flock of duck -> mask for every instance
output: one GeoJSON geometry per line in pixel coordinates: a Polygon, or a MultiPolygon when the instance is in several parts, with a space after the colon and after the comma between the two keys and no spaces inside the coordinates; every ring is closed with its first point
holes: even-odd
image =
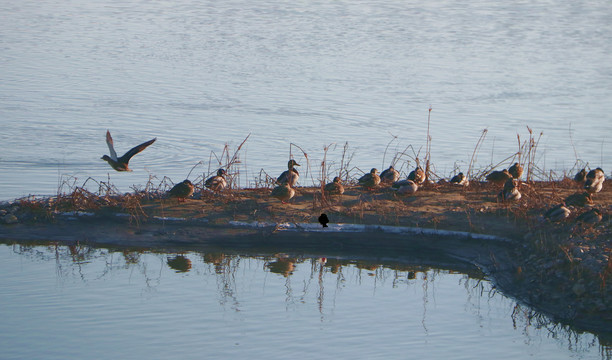
{"type": "MultiPolygon", "coordinates": [[[[570,216],[571,212],[570,207],[575,206],[583,207],[593,204],[592,195],[601,191],[605,180],[605,173],[600,167],[588,172],[584,168],[574,176],[574,180],[586,191],[568,196],[562,203],[548,210],[543,216],[551,221],[560,221],[570,216]]],[[[376,167],[358,179],[358,184],[365,189],[371,190],[380,186],[387,186],[401,195],[413,194],[426,182],[427,178],[424,170],[418,165],[404,180],[400,180],[400,173],[391,165],[379,175],[376,167]]],[[[522,196],[519,189],[520,179],[523,173],[523,167],[518,163],[514,163],[510,168],[499,171],[494,171],[485,176],[488,182],[504,186],[497,196],[502,201],[518,201],[522,196]]],[[[287,169],[277,179],[270,195],[285,203],[294,197],[296,193],[295,189],[300,175],[296,167],[300,166],[295,160],[289,159],[287,169]]],[[[107,129],[106,140],[110,154],[102,157],[115,171],[132,171],[128,165],[131,158],[155,142],[155,138],[132,148],[119,158],[115,150],[110,132],[107,129]]],[[[176,198],[180,201],[190,197],[194,191],[194,185],[188,180],[184,180],[168,191],[168,196],[176,198]]],[[[216,192],[224,190],[227,186],[226,173],[225,169],[219,169],[215,176],[210,177],[204,183],[205,187],[216,192]]],[[[324,190],[327,195],[343,195],[344,189],[341,178],[336,176],[331,183],[325,185],[324,190]]],[[[592,223],[601,221],[602,216],[600,211],[594,208],[580,215],[579,220],[592,223]]],[[[469,182],[462,172],[450,179],[450,183],[458,185],[467,186],[469,182]]]]}

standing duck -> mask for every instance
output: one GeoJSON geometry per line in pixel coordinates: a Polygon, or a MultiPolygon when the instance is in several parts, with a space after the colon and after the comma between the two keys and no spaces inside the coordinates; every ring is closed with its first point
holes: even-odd
{"type": "Polygon", "coordinates": [[[514,179],[518,179],[522,176],[523,172],[523,166],[516,162],[508,169],[508,171],[514,179]]]}
{"type": "Polygon", "coordinates": [[[586,181],[584,187],[588,192],[592,193],[596,193],[601,191],[605,180],[605,176],[604,172],[601,168],[597,168],[590,171],[586,176],[586,181]]]}
{"type": "Polygon", "coordinates": [[[398,171],[392,166],[389,167],[389,168],[385,170],[380,174],[381,182],[381,183],[389,185],[394,183],[399,180],[400,175],[398,171]]]}
{"type": "Polygon", "coordinates": [[[288,170],[284,171],[277,179],[276,184],[283,184],[288,183],[291,188],[295,187],[299,178],[299,173],[295,167],[296,166],[300,166],[294,159],[288,160],[288,170]]]}
{"type": "Polygon", "coordinates": [[[208,188],[213,191],[218,192],[223,190],[227,186],[227,182],[225,178],[226,172],[224,169],[219,169],[216,176],[213,176],[209,178],[205,181],[205,187],[208,188]]]}
{"type": "Polygon", "coordinates": [[[184,180],[184,181],[175,185],[172,189],[168,191],[167,195],[170,197],[173,197],[177,198],[178,202],[185,202],[186,198],[190,197],[194,191],[194,185],[188,180],[184,180]]]}
{"type": "Polygon", "coordinates": [[[288,183],[284,183],[275,187],[272,191],[270,195],[280,200],[284,204],[288,201],[295,196],[295,191],[288,183]]]}
{"type": "Polygon", "coordinates": [[[358,180],[359,185],[363,186],[363,187],[371,189],[375,187],[380,184],[381,180],[379,174],[378,176],[378,171],[376,168],[372,168],[370,172],[371,173],[367,173],[360,178],[358,180]]]}
{"type": "Polygon", "coordinates": [[[106,140],[108,148],[109,148],[110,156],[104,154],[101,159],[107,161],[112,168],[117,171],[132,171],[128,166],[130,159],[137,154],[141,152],[147,147],[157,140],[155,138],[153,139],[134,147],[128,151],[122,156],[118,158],[114,147],[113,140],[109,131],[107,130],[106,136],[106,140]]]}
{"type": "Polygon", "coordinates": [[[506,183],[506,181],[513,178],[509,171],[505,169],[501,171],[494,171],[490,173],[486,176],[486,180],[489,182],[500,185],[506,183]]]}
{"type": "Polygon", "coordinates": [[[410,180],[414,181],[418,185],[422,184],[425,180],[425,173],[423,169],[419,166],[418,166],[411,172],[410,172],[407,179],[410,180]]]}
{"type": "Polygon", "coordinates": [[[325,185],[324,190],[327,194],[332,195],[342,195],[344,192],[344,186],[342,185],[341,178],[337,176],[333,178],[333,182],[329,183],[325,185]]]}

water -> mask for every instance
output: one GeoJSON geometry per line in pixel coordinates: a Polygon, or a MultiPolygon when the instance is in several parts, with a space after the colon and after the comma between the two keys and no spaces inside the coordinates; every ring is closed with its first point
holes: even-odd
{"type": "Polygon", "coordinates": [[[612,62],[612,3],[605,1],[574,2],[418,1],[164,1],[86,1],[29,0],[17,2],[0,1],[0,120],[3,149],[0,159],[0,200],[32,194],[54,195],[67,179],[78,185],[90,177],[99,182],[109,180],[122,191],[145,184],[151,176],[181,181],[200,160],[190,179],[216,169],[214,154],[220,157],[226,142],[232,151],[251,133],[240,154],[240,187],[253,186],[261,168],[276,177],[285,167],[290,151],[306,173],[301,185],[310,185],[317,180],[324,147],[334,143],[327,155],[331,176],[338,171],[345,141],[354,155],[351,168],[388,167],[394,154],[412,146],[398,164],[406,171],[415,164],[412,156],[425,154],[428,112],[431,105],[432,160],[439,175],[448,177],[456,166],[465,172],[483,128],[489,131],[476,160],[477,168],[503,160],[517,151],[517,132],[525,142],[529,125],[537,138],[543,132],[536,158],[539,167],[559,173],[571,170],[576,162],[610,171],[612,150],[607,136],[612,133],[612,62]],[[132,160],[130,175],[113,173],[100,157],[107,152],[103,133],[110,128],[119,152],[157,136],[157,142],[132,160]],[[308,155],[309,164],[298,147],[302,148],[308,155]]]}
{"type": "Polygon", "coordinates": [[[500,358],[523,359],[610,359],[610,350],[600,346],[597,337],[588,333],[576,334],[552,322],[494,290],[478,271],[459,272],[420,265],[381,263],[367,261],[275,256],[255,256],[189,252],[181,254],[124,251],[120,252],[85,247],[0,245],[0,316],[0,341],[3,359],[147,358],[153,359],[214,357],[219,358],[286,359],[288,354],[322,354],[326,357],[345,359],[359,357],[372,359],[412,357],[416,358],[491,359],[500,358]]]}

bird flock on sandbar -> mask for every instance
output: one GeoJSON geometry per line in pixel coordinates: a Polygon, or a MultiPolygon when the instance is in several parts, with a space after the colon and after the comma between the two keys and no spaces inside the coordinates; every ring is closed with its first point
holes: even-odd
{"type": "MultiPolygon", "coordinates": [[[[605,172],[599,167],[589,171],[585,169],[580,170],[573,179],[584,191],[570,195],[561,203],[549,209],[543,214],[543,218],[553,222],[557,222],[568,218],[572,212],[571,208],[589,206],[593,204],[592,196],[602,190],[605,179],[605,172]]],[[[410,195],[415,193],[428,181],[425,171],[419,166],[409,173],[406,179],[400,180],[400,173],[391,166],[379,174],[377,168],[372,168],[370,172],[366,173],[357,180],[359,186],[369,191],[382,187],[388,187],[399,195],[410,195]]],[[[511,202],[520,200],[522,196],[519,188],[521,184],[520,179],[523,173],[523,166],[516,162],[507,169],[491,172],[485,177],[488,183],[496,184],[503,187],[498,194],[498,200],[505,202],[511,202]]],[[[284,204],[291,200],[296,194],[296,188],[300,175],[296,167],[300,166],[294,159],[290,159],[287,164],[287,170],[281,173],[275,181],[275,186],[269,195],[279,200],[284,204]]],[[[132,148],[121,157],[117,157],[110,131],[106,131],[106,141],[110,154],[101,157],[116,171],[132,171],[128,166],[130,159],[155,142],[156,138],[152,139],[132,148]]],[[[181,203],[194,194],[194,184],[187,179],[172,187],[166,194],[170,197],[176,198],[181,203]]],[[[204,182],[204,186],[214,192],[221,192],[227,187],[226,170],[222,168],[204,182]]],[[[323,190],[327,196],[336,196],[344,194],[345,189],[340,176],[335,176],[333,181],[324,185],[323,190]]],[[[598,209],[593,208],[577,217],[577,221],[588,223],[596,223],[602,220],[602,214],[598,209]]],[[[469,182],[466,176],[461,172],[447,181],[452,184],[462,186],[468,186],[469,182]]],[[[326,214],[321,214],[319,221],[325,228],[329,222],[326,214]]],[[[443,179],[438,182],[443,183],[448,182],[443,179]]]]}

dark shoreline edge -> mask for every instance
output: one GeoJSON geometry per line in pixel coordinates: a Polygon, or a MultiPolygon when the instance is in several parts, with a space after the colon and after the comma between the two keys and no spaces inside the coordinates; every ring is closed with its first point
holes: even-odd
{"type": "Polygon", "coordinates": [[[516,248],[524,246],[515,240],[495,236],[421,228],[404,228],[400,231],[392,231],[399,227],[385,226],[341,224],[352,229],[348,231],[327,231],[316,224],[306,224],[238,223],[223,225],[212,225],[204,221],[175,219],[158,219],[138,224],[130,224],[128,217],[68,217],[49,223],[17,224],[0,226],[0,243],[57,243],[65,245],[82,244],[99,247],[153,249],[168,251],[222,251],[267,254],[279,252],[304,255],[366,259],[383,261],[406,262],[427,258],[427,264],[445,266],[460,270],[482,272],[500,290],[520,303],[524,304],[579,333],[585,331],[595,333],[605,345],[612,343],[612,325],[608,319],[597,314],[579,314],[561,297],[532,299],[530,286],[537,286],[526,280],[518,281],[516,274],[521,265],[521,259],[517,259],[516,248]]]}

